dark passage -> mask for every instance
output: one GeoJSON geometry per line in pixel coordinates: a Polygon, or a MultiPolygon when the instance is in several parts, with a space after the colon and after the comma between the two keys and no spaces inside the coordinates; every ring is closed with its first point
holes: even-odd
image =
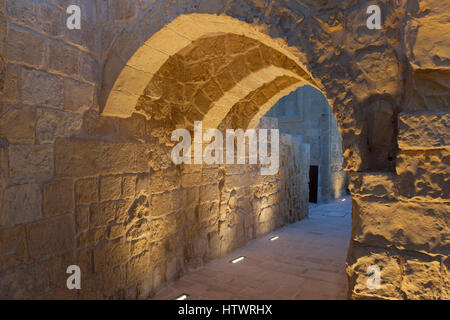
{"type": "Polygon", "coordinates": [[[309,179],[309,202],[316,203],[318,202],[318,166],[310,166],[309,179]]]}

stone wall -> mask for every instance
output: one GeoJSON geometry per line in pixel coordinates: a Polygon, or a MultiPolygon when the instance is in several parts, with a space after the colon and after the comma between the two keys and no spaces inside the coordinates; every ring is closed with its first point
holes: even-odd
{"type": "MultiPolygon", "coordinates": [[[[186,253],[181,250],[180,239],[195,239],[196,227],[187,227],[184,220],[189,215],[202,218],[200,209],[181,214],[175,208],[184,201],[178,186],[183,183],[182,168],[172,169],[168,156],[171,146],[166,134],[177,127],[188,127],[192,120],[208,119],[210,125],[231,124],[254,125],[281,97],[306,84],[316,87],[325,94],[336,117],[343,141],[344,166],[351,174],[351,189],[354,207],[352,239],[348,258],[349,298],[448,298],[449,279],[448,152],[449,69],[448,2],[435,0],[379,1],[383,14],[383,29],[369,31],[366,26],[368,1],[280,1],[204,0],[182,1],[105,1],[75,0],[69,2],[83,7],[82,30],[68,30],[65,23],[68,0],[0,0],[0,281],[2,298],[75,298],[76,292],[65,289],[66,267],[76,261],[87,275],[81,297],[145,297],[162,282],[176,276],[183,267],[180,256],[199,257],[214,238],[191,241],[186,253]],[[378,264],[382,272],[382,289],[370,291],[366,286],[366,266],[378,264]],[[153,238],[142,240],[140,236],[149,228],[149,221],[154,222],[153,238]],[[158,72],[174,87],[155,86],[158,72]],[[152,217],[151,205],[159,205],[164,217],[152,217]],[[159,191],[155,197],[145,196],[152,187],[159,191]],[[160,230],[169,237],[160,241],[160,230]],[[156,268],[147,275],[150,264],[156,268]]],[[[205,198],[217,196],[217,188],[207,187],[223,171],[205,168],[205,198]]],[[[244,240],[229,241],[224,248],[231,248],[244,240]]],[[[242,231],[236,239],[244,239],[251,231],[242,231]]],[[[224,239],[234,234],[224,231],[224,239]]]]}
{"type": "Polygon", "coordinates": [[[346,193],[347,184],[347,176],[343,169],[342,140],[340,133],[338,129],[336,120],[326,99],[321,92],[314,88],[309,86],[305,86],[300,88],[278,101],[266,115],[278,118],[280,130],[285,133],[293,135],[300,135],[303,143],[310,145],[311,153],[310,165],[314,165],[319,167],[318,203],[325,203],[333,199],[337,199],[346,193]]]}

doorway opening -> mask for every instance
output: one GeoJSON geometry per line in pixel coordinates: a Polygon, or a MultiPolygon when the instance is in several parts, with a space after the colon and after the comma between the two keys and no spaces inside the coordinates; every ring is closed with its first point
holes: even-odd
{"type": "Polygon", "coordinates": [[[319,167],[315,165],[311,165],[309,171],[309,202],[312,203],[317,203],[318,201],[318,191],[319,171],[319,167]]]}

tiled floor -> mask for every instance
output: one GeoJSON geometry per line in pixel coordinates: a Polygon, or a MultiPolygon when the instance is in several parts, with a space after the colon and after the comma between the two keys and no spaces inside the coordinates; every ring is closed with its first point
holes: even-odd
{"type": "Polygon", "coordinates": [[[345,272],[345,262],[351,229],[351,201],[349,197],[345,200],[323,205],[311,205],[309,218],[284,227],[256,240],[251,241],[247,245],[188,274],[160,291],[153,299],[172,299],[182,293],[190,294],[189,299],[209,300],[220,299],[345,299],[347,291],[347,280],[345,272]],[[230,260],[241,255],[246,256],[246,260],[233,264],[229,263],[230,260]],[[267,240],[274,236],[279,236],[279,240],[271,241],[267,240]]]}

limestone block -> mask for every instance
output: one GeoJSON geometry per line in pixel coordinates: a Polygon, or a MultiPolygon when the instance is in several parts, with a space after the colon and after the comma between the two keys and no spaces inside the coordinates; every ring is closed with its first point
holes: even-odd
{"type": "Polygon", "coordinates": [[[67,180],[61,181],[48,183],[43,185],[42,194],[43,200],[42,198],[43,215],[47,217],[69,213],[73,212],[74,208],[74,190],[73,181],[67,180]]]}
{"type": "Polygon", "coordinates": [[[393,174],[389,173],[350,173],[351,182],[349,188],[353,196],[363,196],[377,197],[391,199],[395,199],[398,193],[395,183],[395,178],[393,174]]]}
{"type": "Polygon", "coordinates": [[[100,201],[102,202],[112,200],[117,200],[120,198],[121,194],[121,189],[122,177],[120,176],[106,176],[100,178],[100,201]]]}
{"type": "Polygon", "coordinates": [[[7,50],[6,57],[8,61],[13,62],[25,63],[25,64],[36,67],[40,67],[42,63],[44,49],[45,39],[38,35],[27,30],[10,27],[8,30],[8,35],[6,41],[7,46],[7,50]]]}
{"type": "Polygon", "coordinates": [[[96,92],[96,87],[80,82],[72,80],[66,79],[64,81],[64,109],[68,111],[81,114],[92,107],[94,104],[96,92]]]}
{"type": "Polygon", "coordinates": [[[142,174],[138,174],[136,180],[136,196],[138,196],[144,194],[149,194],[149,188],[150,174],[146,173],[140,173],[142,174]]]}
{"type": "Polygon", "coordinates": [[[177,232],[178,228],[182,226],[177,224],[178,218],[177,213],[173,213],[160,218],[152,219],[150,228],[151,230],[151,242],[167,238],[169,236],[177,232]]]}
{"type": "Polygon", "coordinates": [[[146,237],[147,239],[150,235],[151,227],[151,222],[147,219],[149,218],[143,218],[138,220],[131,224],[127,225],[128,229],[126,233],[126,239],[130,241],[140,239],[146,237]]]}
{"type": "Polygon", "coordinates": [[[442,36],[450,26],[445,14],[450,11],[449,3],[435,0],[420,1],[420,6],[408,6],[408,13],[415,18],[407,19],[405,42],[407,49],[408,59],[413,68],[433,69],[440,67],[448,67],[450,58],[448,50],[450,43],[447,37],[442,36]]]}
{"type": "Polygon", "coordinates": [[[107,239],[110,240],[111,240],[123,237],[125,235],[126,231],[126,226],[122,224],[110,224],[108,227],[107,235],[107,239]]]}
{"type": "Polygon", "coordinates": [[[134,256],[139,255],[146,251],[149,251],[150,248],[148,239],[147,239],[143,238],[145,239],[140,239],[133,242],[131,246],[131,255],[134,256]]]}
{"type": "Polygon", "coordinates": [[[135,173],[148,171],[148,150],[146,145],[133,143],[121,143],[87,140],[57,139],[55,147],[55,172],[57,176],[68,177],[75,177],[92,176],[100,174],[113,174],[125,172],[130,173],[135,173]]]}
{"type": "Polygon", "coordinates": [[[127,175],[122,177],[122,198],[129,198],[134,197],[136,192],[136,188],[137,176],[135,175],[127,175]]]}
{"type": "Polygon", "coordinates": [[[200,202],[214,201],[219,199],[219,189],[217,184],[210,184],[212,185],[201,186],[200,191],[200,202]]]}
{"type": "Polygon", "coordinates": [[[29,179],[36,177],[47,177],[52,175],[53,167],[53,149],[51,145],[11,145],[9,148],[9,161],[10,177],[18,180],[29,179]]]}
{"type": "Polygon", "coordinates": [[[75,198],[77,205],[82,204],[88,204],[97,202],[99,198],[98,193],[98,178],[87,178],[89,179],[84,179],[76,181],[75,186],[75,198]]]}
{"type": "Polygon", "coordinates": [[[152,212],[152,216],[155,217],[161,216],[174,211],[180,209],[182,205],[182,191],[179,189],[175,190],[157,194],[152,195],[151,202],[152,212]]]}
{"type": "Polygon", "coordinates": [[[83,248],[90,247],[96,245],[106,239],[106,227],[102,227],[98,228],[92,228],[79,234],[78,236],[77,243],[77,247],[79,248],[83,248]]]}
{"type": "Polygon", "coordinates": [[[201,184],[202,178],[202,173],[200,172],[183,172],[181,175],[181,186],[184,188],[186,188],[198,186],[201,184]]]}
{"type": "Polygon", "coordinates": [[[39,186],[36,184],[25,184],[21,185],[11,186],[5,189],[3,195],[3,199],[1,219],[1,226],[12,226],[23,223],[34,221],[41,217],[41,192],[39,186]]]}
{"type": "Polygon", "coordinates": [[[83,80],[88,82],[95,83],[98,81],[99,75],[100,74],[99,65],[97,60],[94,56],[87,54],[80,53],[80,75],[83,80]]]}
{"type": "Polygon", "coordinates": [[[17,227],[8,229],[4,229],[0,231],[0,271],[2,271],[16,265],[25,263],[27,259],[27,248],[26,243],[25,230],[23,226],[19,226],[17,227]]]}
{"type": "Polygon", "coordinates": [[[55,72],[64,74],[69,76],[72,78],[78,78],[80,54],[78,50],[73,49],[73,47],[67,45],[59,42],[51,42],[49,46],[49,54],[48,58],[49,70],[55,72]]]}
{"type": "Polygon", "coordinates": [[[77,261],[82,273],[88,277],[92,275],[93,271],[93,256],[92,249],[88,248],[90,249],[85,249],[77,250],[77,261]]]}
{"type": "Polygon", "coordinates": [[[5,103],[0,106],[0,111],[2,115],[0,119],[0,136],[7,138],[9,143],[14,143],[25,144],[34,143],[35,138],[36,114],[36,109],[32,107],[27,107],[15,108],[8,104],[5,103]]]}
{"type": "MultiPolygon", "coordinates": [[[[21,95],[23,102],[33,105],[46,106],[61,108],[64,100],[64,82],[62,78],[58,76],[39,71],[23,68],[21,76],[21,95]]],[[[79,96],[75,98],[82,99],[84,98],[79,96]]]]}
{"type": "Polygon", "coordinates": [[[35,275],[39,274],[39,278],[35,278],[35,283],[34,294],[39,295],[44,295],[50,288],[55,289],[63,289],[67,290],[66,282],[67,280],[67,275],[66,271],[68,266],[76,263],[75,251],[73,250],[60,253],[56,252],[52,255],[35,262],[33,266],[34,273],[35,275]]]}
{"type": "Polygon", "coordinates": [[[75,236],[74,231],[75,227],[74,220],[72,215],[65,215],[44,220],[30,224],[26,226],[27,238],[30,257],[32,259],[38,259],[50,254],[55,254],[61,252],[65,252],[70,250],[74,250],[75,244],[75,236]]]}
{"type": "MultiPolygon", "coordinates": [[[[98,52],[100,40],[100,38],[97,27],[92,25],[92,24],[85,20],[83,25],[81,29],[74,32],[74,30],[69,30],[68,28],[64,28],[64,36],[67,41],[79,47],[83,47],[82,51],[87,51],[91,53],[98,52]]],[[[88,7],[92,7],[92,5],[85,5],[84,8],[88,7]]]]}
{"type": "Polygon", "coordinates": [[[82,232],[87,230],[89,226],[89,206],[77,206],[76,211],[75,209],[76,216],[75,214],[76,223],[76,227],[77,233],[82,232]]]}
{"type": "Polygon", "coordinates": [[[72,136],[80,132],[82,125],[82,119],[81,115],[61,111],[48,109],[37,109],[36,137],[40,143],[53,143],[56,138],[64,138],[72,136]]]}
{"type": "Polygon", "coordinates": [[[14,64],[7,64],[0,58],[1,69],[0,74],[0,92],[2,92],[4,98],[10,101],[15,101],[19,99],[19,80],[21,71],[20,67],[14,64]]]}
{"type": "Polygon", "coordinates": [[[212,224],[213,224],[218,221],[219,213],[219,209],[218,202],[209,202],[207,203],[203,203],[198,206],[198,209],[197,218],[199,222],[206,222],[212,224]]]}
{"type": "Polygon", "coordinates": [[[183,207],[185,208],[189,208],[195,206],[199,203],[199,195],[200,189],[197,187],[193,187],[189,188],[183,188],[182,191],[182,195],[183,207]]]}
{"type": "Polygon", "coordinates": [[[440,287],[441,289],[440,262],[438,261],[420,261],[419,259],[411,258],[407,258],[405,264],[403,278],[401,289],[405,294],[407,299],[417,300],[420,299],[432,299],[434,300],[442,298],[441,292],[440,287]]]}
{"type": "Polygon", "coordinates": [[[128,259],[129,255],[130,245],[119,239],[117,240],[103,242],[94,248],[94,270],[96,273],[100,272],[104,272],[109,270],[121,264],[125,263],[128,259]]]}
{"type": "Polygon", "coordinates": [[[104,297],[100,289],[102,285],[101,281],[100,276],[96,276],[85,279],[83,282],[83,286],[79,292],[79,299],[88,300],[95,300],[104,299],[104,297]]]}
{"type": "Polygon", "coordinates": [[[118,206],[117,207],[117,202],[109,201],[91,205],[90,210],[90,217],[89,221],[90,223],[90,227],[103,227],[107,225],[107,224],[115,219],[118,206]]]}
{"type": "Polygon", "coordinates": [[[448,216],[449,204],[418,203],[397,201],[390,202],[385,200],[374,198],[361,198],[357,197],[353,199],[353,228],[352,234],[355,241],[368,245],[380,247],[394,245],[398,248],[409,250],[433,253],[438,252],[446,252],[450,246],[449,221],[448,216]]]}
{"type": "Polygon", "coordinates": [[[115,294],[123,288],[125,287],[126,281],[125,283],[126,275],[125,266],[118,266],[107,272],[102,274],[102,287],[101,291],[105,297],[115,297],[115,294]]]}
{"type": "Polygon", "coordinates": [[[150,176],[150,180],[149,191],[152,193],[159,193],[165,191],[169,191],[180,188],[180,173],[177,167],[172,167],[167,169],[153,172],[150,176]]]}
{"type": "Polygon", "coordinates": [[[170,250],[169,247],[169,240],[165,239],[167,240],[160,240],[152,242],[151,243],[150,245],[151,261],[156,265],[163,260],[170,250]]]}
{"type": "Polygon", "coordinates": [[[399,120],[399,131],[398,140],[399,148],[403,150],[419,150],[449,147],[450,145],[450,135],[449,131],[450,123],[450,113],[442,112],[431,112],[427,113],[406,113],[400,115],[399,120]]]}
{"type": "Polygon", "coordinates": [[[404,151],[400,152],[397,157],[397,162],[396,169],[398,176],[398,184],[399,192],[402,197],[419,201],[448,201],[450,194],[449,176],[450,156],[450,151],[447,149],[433,150],[422,151],[418,150],[404,151]]]}
{"type": "Polygon", "coordinates": [[[402,268],[399,261],[399,257],[381,249],[369,247],[358,246],[353,246],[347,268],[347,272],[350,278],[351,298],[374,298],[379,299],[388,298],[401,299],[402,295],[399,289],[402,281],[402,268]],[[367,271],[370,266],[377,266],[380,270],[380,287],[371,289],[367,285],[370,275],[367,271]]]}
{"type": "Polygon", "coordinates": [[[150,252],[147,251],[141,255],[133,258],[127,263],[127,283],[131,284],[135,282],[140,279],[144,278],[149,272],[150,268],[150,252]]]}

